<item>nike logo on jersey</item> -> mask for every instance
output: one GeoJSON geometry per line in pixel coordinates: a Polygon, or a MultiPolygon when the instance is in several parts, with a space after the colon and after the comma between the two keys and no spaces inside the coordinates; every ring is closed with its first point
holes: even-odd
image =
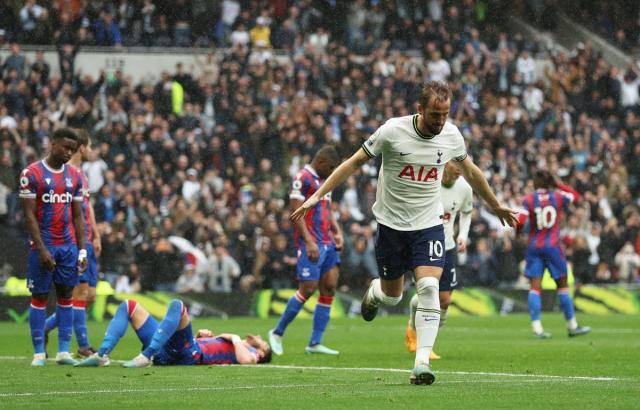
{"type": "Polygon", "coordinates": [[[400,152],[400,156],[406,156],[410,154],[411,153],[406,153],[400,152]]]}
{"type": "Polygon", "coordinates": [[[48,186],[51,182],[51,179],[49,178],[45,178],[45,181],[48,186]]]}
{"type": "Polygon", "coordinates": [[[430,257],[430,261],[432,262],[434,261],[438,261],[442,259],[440,258],[436,258],[430,257]]]}

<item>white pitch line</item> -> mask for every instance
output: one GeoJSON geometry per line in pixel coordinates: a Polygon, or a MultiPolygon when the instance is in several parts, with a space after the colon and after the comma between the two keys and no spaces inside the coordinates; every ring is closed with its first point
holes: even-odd
{"type": "Polygon", "coordinates": [[[181,392],[188,391],[192,392],[211,391],[240,390],[276,389],[316,388],[325,386],[330,387],[343,386],[347,384],[291,384],[288,385],[242,386],[220,387],[187,387],[144,389],[120,389],[108,390],[104,389],[100,390],[62,391],[40,392],[27,392],[5,393],[0,393],[0,397],[17,397],[40,396],[63,395],[94,394],[139,393],[153,393],[176,392],[181,392]]]}
{"type": "MultiPolygon", "coordinates": [[[[598,381],[621,381],[625,379],[610,377],[576,376],[551,375],[529,374],[513,373],[491,372],[475,372],[453,371],[435,371],[440,374],[465,375],[486,376],[503,377],[522,377],[546,379],[560,379],[575,380],[598,381]]],[[[262,368],[275,368],[299,370],[332,370],[349,371],[372,372],[382,372],[407,373],[411,371],[404,369],[382,368],[344,368],[332,367],[310,366],[278,365],[251,365],[251,367],[262,368]]]]}
{"type": "MultiPolygon", "coordinates": [[[[70,395],[91,394],[93,395],[100,394],[154,393],[191,392],[226,391],[274,389],[289,389],[312,388],[316,389],[326,387],[353,387],[354,383],[345,383],[319,384],[301,384],[253,386],[208,387],[172,388],[138,389],[125,389],[109,390],[105,389],[97,390],[67,391],[35,392],[22,392],[0,393],[0,398],[43,396],[55,396],[70,395]]],[[[438,381],[437,384],[483,384],[492,383],[525,384],[543,382],[549,382],[549,379],[513,380],[503,379],[501,380],[452,380],[438,381]]],[[[383,383],[383,385],[404,385],[397,383],[383,383]]],[[[569,382],[573,380],[558,380],[564,382],[569,382]]]]}
{"type": "MultiPolygon", "coordinates": [[[[554,375],[519,373],[493,372],[455,371],[449,371],[443,370],[436,373],[444,374],[471,376],[507,377],[524,378],[550,379],[557,380],[572,380],[595,381],[622,381],[628,379],[602,376],[576,376],[554,375]]],[[[297,370],[324,371],[370,372],[407,373],[411,371],[406,369],[382,368],[348,367],[312,366],[280,365],[243,365],[242,368],[274,369],[297,370]]],[[[0,360],[27,360],[27,357],[11,356],[0,356],[0,360]]],[[[120,361],[112,360],[115,363],[120,361]]]]}

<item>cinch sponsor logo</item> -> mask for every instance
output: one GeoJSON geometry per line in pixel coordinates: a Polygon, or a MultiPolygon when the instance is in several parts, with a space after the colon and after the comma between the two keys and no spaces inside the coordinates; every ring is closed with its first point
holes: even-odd
{"type": "Polygon", "coordinates": [[[419,182],[438,181],[438,170],[435,166],[429,169],[426,169],[424,165],[419,168],[417,172],[416,172],[411,164],[407,164],[398,176],[399,178],[408,179],[419,182]]]}
{"type": "Polygon", "coordinates": [[[50,192],[42,195],[42,201],[45,203],[68,203],[72,202],[72,194],[68,192],[63,193],[59,194],[52,190],[48,191],[50,192]]]}

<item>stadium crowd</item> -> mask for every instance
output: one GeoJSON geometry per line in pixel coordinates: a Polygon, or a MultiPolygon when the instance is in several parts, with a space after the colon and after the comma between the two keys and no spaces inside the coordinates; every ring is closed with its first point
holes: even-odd
{"type": "MultiPolygon", "coordinates": [[[[288,206],[289,181],[324,143],[335,144],[342,158],[348,157],[386,118],[411,114],[424,80],[448,81],[454,93],[451,116],[467,140],[468,150],[504,203],[520,208],[519,197],[532,190],[531,171],[537,168],[549,169],[581,193],[583,200],[573,207],[561,235],[578,283],[637,282],[640,263],[640,102],[638,69],[612,67],[587,44],[571,53],[552,53],[543,71],[535,69],[536,42],[502,30],[500,16],[487,8],[487,2],[472,0],[434,1],[221,1],[213,34],[207,31],[201,43],[195,7],[209,2],[177,0],[191,6],[174,15],[162,13],[170,2],[124,0],[72,2],[80,5],[77,11],[61,9],[62,2],[51,2],[30,31],[22,18],[7,26],[7,14],[0,12],[5,38],[31,44],[54,37],[60,46],[60,69],[51,68],[41,56],[27,62],[17,42],[10,44],[12,55],[0,63],[0,216],[4,225],[21,225],[17,195],[18,172],[47,151],[51,130],[63,125],[92,131],[94,150],[85,166],[103,242],[100,271],[122,291],[150,290],[215,291],[291,286],[296,259],[288,206]],[[145,11],[150,6],[161,30],[164,22],[169,43],[156,45],[216,45],[229,50],[211,54],[189,71],[181,64],[154,83],[134,83],[124,71],[105,72],[98,78],[77,75],[73,60],[83,38],[101,38],[93,28],[99,20],[108,20],[113,34],[102,34],[124,46],[162,39],[161,32],[145,37],[145,11]],[[185,238],[198,248],[199,259],[173,239],[185,238]],[[274,57],[275,50],[288,56],[288,63],[274,57]]],[[[464,285],[509,286],[520,284],[527,233],[506,229],[478,202],[474,210],[468,253],[460,259],[461,281],[464,285]]],[[[376,274],[371,207],[376,188],[377,164],[372,161],[332,196],[345,233],[341,285],[360,289],[376,274]]],[[[35,11],[43,2],[26,0],[23,6],[35,11]]],[[[16,4],[4,1],[0,8],[16,4]]]]}

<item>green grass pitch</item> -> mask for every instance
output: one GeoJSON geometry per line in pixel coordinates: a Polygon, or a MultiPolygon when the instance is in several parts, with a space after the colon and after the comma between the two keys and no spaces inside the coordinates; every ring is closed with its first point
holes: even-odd
{"type": "MultiPolygon", "coordinates": [[[[532,337],[527,317],[521,314],[504,317],[451,317],[439,335],[435,349],[444,359],[432,363],[438,377],[432,386],[414,386],[409,384],[409,371],[413,364],[413,355],[406,352],[403,343],[406,320],[404,316],[379,317],[369,324],[358,318],[332,320],[325,336],[325,344],[342,352],[338,357],[304,355],[304,347],[310,334],[311,320],[296,320],[289,328],[284,340],[285,354],[266,366],[154,367],[143,369],[123,369],[117,361],[108,368],[71,368],[49,361],[46,367],[37,369],[29,366],[32,355],[28,325],[0,322],[0,408],[157,408],[235,408],[252,409],[415,408],[469,409],[484,408],[581,408],[638,408],[640,401],[640,318],[636,316],[579,316],[579,322],[593,326],[593,332],[586,336],[568,339],[561,314],[545,314],[543,318],[546,329],[554,334],[551,340],[537,340],[532,337]]],[[[265,335],[276,319],[266,321],[252,318],[225,320],[195,320],[194,328],[206,327],[218,332],[257,333],[265,335]]],[[[130,329],[112,355],[112,359],[126,360],[138,353],[140,345],[130,329]]],[[[90,336],[94,346],[98,346],[107,323],[90,323],[90,336]]],[[[49,350],[55,352],[55,335],[49,350]]]]}

